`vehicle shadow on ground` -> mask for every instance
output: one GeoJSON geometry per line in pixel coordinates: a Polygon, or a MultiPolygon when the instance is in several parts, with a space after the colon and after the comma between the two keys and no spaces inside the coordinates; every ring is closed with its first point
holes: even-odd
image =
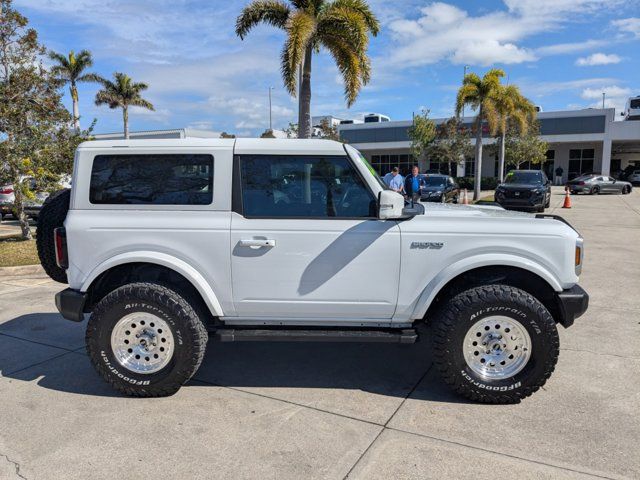
{"type": "MultiPolygon", "coordinates": [[[[421,341],[412,345],[361,343],[321,343],[275,342],[221,343],[210,339],[204,360],[193,381],[183,388],[222,386],[240,389],[269,389],[269,394],[278,396],[272,389],[329,389],[358,390],[379,395],[404,398],[412,392],[412,398],[453,403],[467,402],[452,393],[439,379],[433,367],[427,328],[421,328],[421,341]],[[422,378],[421,388],[415,388],[422,378]]],[[[3,377],[26,382],[35,382],[42,388],[89,396],[120,396],[97,373],[82,349],[75,352],[60,350],[41,360],[13,371],[4,364],[0,355],[0,373],[3,377]]],[[[29,338],[28,332],[45,321],[53,336],[60,336],[54,329],[62,329],[79,338],[84,337],[84,326],[65,323],[56,313],[25,315],[0,324],[0,333],[10,331],[15,336],[29,338]],[[20,336],[21,323],[26,334],[20,336]],[[77,327],[71,330],[66,325],[77,327]]],[[[40,343],[17,341],[25,358],[44,346],[40,343]]]]}

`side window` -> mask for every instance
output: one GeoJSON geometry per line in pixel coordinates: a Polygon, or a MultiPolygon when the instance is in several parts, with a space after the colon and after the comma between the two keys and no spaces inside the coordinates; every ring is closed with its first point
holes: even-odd
{"type": "Polygon", "coordinates": [[[108,204],[112,205],[135,204],[160,205],[207,205],[213,202],[213,156],[205,154],[115,154],[111,155],[99,155],[94,158],[90,186],[90,202],[94,204],[108,204]]]}
{"type": "Polygon", "coordinates": [[[249,155],[240,157],[240,166],[243,214],[248,218],[367,218],[376,216],[376,200],[346,156],[287,156],[249,155]]]}

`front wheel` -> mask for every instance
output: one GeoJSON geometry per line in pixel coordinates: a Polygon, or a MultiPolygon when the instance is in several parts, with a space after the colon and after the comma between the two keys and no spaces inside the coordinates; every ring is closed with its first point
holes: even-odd
{"type": "Polygon", "coordinates": [[[542,387],[555,368],[559,352],[559,339],[555,323],[549,312],[536,298],[524,291],[507,285],[488,285],[464,291],[447,302],[432,321],[435,363],[443,378],[456,392],[474,401],[497,404],[517,403],[542,387]]]}
{"type": "Polygon", "coordinates": [[[155,397],[172,395],[195,374],[204,356],[208,335],[204,325],[192,307],[180,294],[166,287],[151,283],[133,283],[119,288],[110,293],[97,304],[87,326],[86,339],[87,352],[95,368],[115,389],[130,396],[155,397]]]}

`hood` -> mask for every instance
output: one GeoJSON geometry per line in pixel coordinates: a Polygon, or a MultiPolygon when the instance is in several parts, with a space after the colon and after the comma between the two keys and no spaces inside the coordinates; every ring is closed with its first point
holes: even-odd
{"type": "Polygon", "coordinates": [[[429,192],[444,191],[446,187],[444,186],[422,186],[421,189],[422,191],[429,192]]]}
{"type": "Polygon", "coordinates": [[[424,202],[425,216],[459,217],[492,218],[512,218],[527,219],[534,218],[535,214],[530,213],[506,210],[498,206],[485,206],[467,205],[445,204],[424,202]]]}
{"type": "Polygon", "coordinates": [[[499,184],[498,188],[511,191],[514,190],[530,190],[542,188],[545,186],[541,184],[519,184],[515,183],[517,184],[499,184]]]}

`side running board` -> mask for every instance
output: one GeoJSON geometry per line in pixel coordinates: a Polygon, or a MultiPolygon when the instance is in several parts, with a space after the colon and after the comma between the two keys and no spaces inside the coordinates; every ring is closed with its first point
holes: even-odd
{"type": "Polygon", "coordinates": [[[391,330],[340,330],[268,329],[229,329],[225,328],[215,330],[211,338],[223,342],[246,342],[250,341],[263,342],[267,341],[280,342],[351,342],[374,343],[389,343],[412,344],[418,340],[418,335],[415,329],[391,330]]]}

